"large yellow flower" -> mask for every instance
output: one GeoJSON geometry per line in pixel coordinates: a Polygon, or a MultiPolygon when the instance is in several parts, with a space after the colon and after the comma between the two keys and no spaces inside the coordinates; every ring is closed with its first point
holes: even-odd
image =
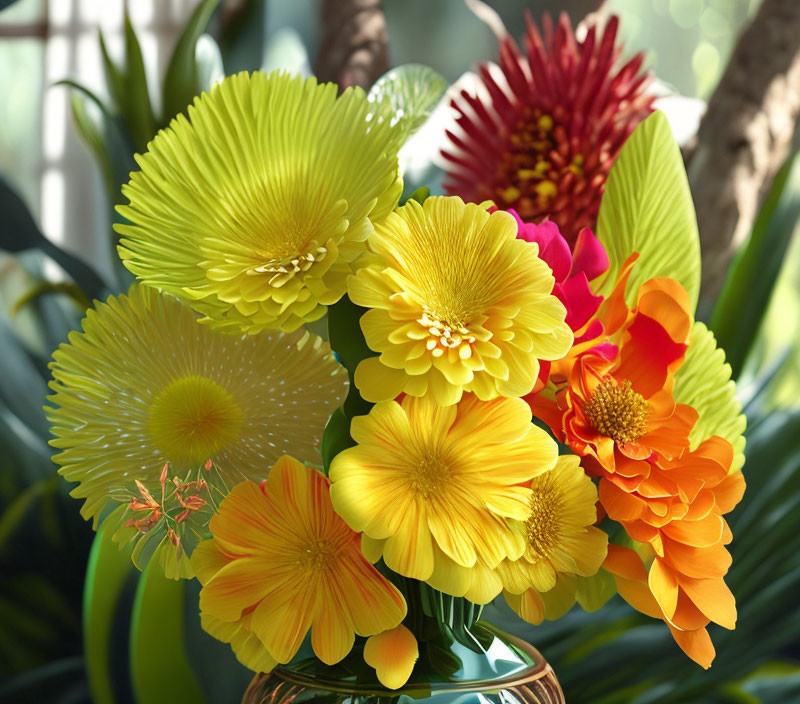
{"type": "Polygon", "coordinates": [[[287,663],[294,657],[310,628],[312,646],[317,657],[328,665],[338,662],[350,652],[356,635],[371,636],[396,628],[407,614],[404,598],[361,554],[359,538],[334,511],[329,497],[329,481],[320,473],[286,456],[278,461],[261,487],[248,480],[234,487],[209,524],[214,538],[199,544],[191,559],[204,585],[200,594],[200,608],[211,626],[210,632],[231,642],[242,662],[262,665],[269,660],[247,637],[248,632],[257,638],[274,662],[287,663]],[[230,624],[226,632],[219,624],[230,624]]]}
{"type": "MultiPolygon", "coordinates": [[[[46,410],[55,437],[50,443],[61,450],[54,458],[67,481],[80,482],[71,495],[85,499],[82,515],[97,520],[108,502],[128,502],[132,497],[144,508],[163,510],[165,463],[173,476],[208,466],[202,473],[208,483],[216,479],[220,493],[248,476],[263,477],[271,464],[287,450],[306,461],[319,462],[318,444],[328,416],[343,400],[348,386],[346,372],[335,360],[326,343],[307,333],[271,333],[234,337],[198,324],[195,312],[175,298],[135,284],[127,295],[113,296],[87,313],[82,332],[71,332],[68,341],[53,354],[50,405],[46,410]]],[[[170,475],[168,497],[175,489],[170,475]]]]}
{"type": "Polygon", "coordinates": [[[368,346],[381,355],[361,361],[354,379],[364,399],[375,402],[391,399],[403,392],[418,397],[430,392],[440,405],[456,404],[465,390],[473,392],[484,401],[499,396],[521,397],[532,390],[539,372],[539,359],[554,360],[563,357],[572,345],[573,335],[565,321],[566,309],[551,293],[555,282],[550,268],[537,256],[538,246],[516,238],[517,224],[510,214],[502,212],[489,213],[479,205],[465,204],[457,197],[431,197],[421,205],[412,199],[378,226],[368,242],[374,253],[369,264],[348,281],[349,296],[357,304],[371,309],[362,316],[361,325],[368,346]]]}
{"type": "Polygon", "coordinates": [[[181,114],[150,143],[147,153],[136,158],[141,169],[122,190],[131,203],[118,209],[132,224],[115,227],[122,236],[119,252],[126,265],[140,280],[186,299],[214,325],[252,332],[267,329],[293,330],[324,315],[326,308],[345,293],[346,279],[373,228],[372,223],[385,217],[394,208],[403,186],[397,175],[397,135],[389,123],[368,119],[371,108],[362,89],[350,88],[337,98],[338,86],[283,74],[232,75],[200,97],[188,109],[188,120],[181,114]]]}
{"type": "MultiPolygon", "coordinates": [[[[557,451],[556,444],[545,432],[532,424],[530,410],[521,399],[501,398],[484,402],[469,394],[457,405],[442,407],[429,397],[404,397],[401,403],[390,401],[375,405],[368,415],[352,419],[351,434],[358,445],[340,452],[330,465],[331,497],[335,508],[354,530],[363,531],[362,546],[371,559],[381,552],[386,565],[398,574],[425,581],[433,575],[439,555],[462,567],[474,568],[480,561],[492,569],[504,558],[518,559],[526,547],[523,535],[509,527],[508,519],[524,520],[528,517],[531,488],[524,483],[555,465],[557,451]]],[[[446,575],[440,575],[439,587],[451,593],[463,588],[460,582],[449,585],[446,575]]]]}
{"type": "Polygon", "coordinates": [[[508,603],[527,620],[531,620],[530,614],[544,614],[541,594],[557,588],[557,594],[568,592],[567,585],[572,585],[573,604],[577,581],[569,577],[588,577],[597,573],[607,553],[608,536],[594,525],[597,519],[596,505],[598,498],[597,488],[581,467],[579,457],[572,455],[560,456],[552,470],[534,478],[530,484],[531,492],[529,514],[524,522],[513,524],[525,538],[526,549],[518,561],[504,560],[496,569],[505,589],[508,603]]]}

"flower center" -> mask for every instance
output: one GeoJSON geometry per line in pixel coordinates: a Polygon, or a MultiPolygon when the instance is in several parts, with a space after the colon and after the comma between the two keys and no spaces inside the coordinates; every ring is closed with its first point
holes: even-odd
{"type": "Polygon", "coordinates": [[[528,550],[528,556],[537,559],[548,558],[559,545],[561,532],[561,516],[563,505],[563,498],[557,484],[548,473],[535,479],[531,484],[532,494],[530,500],[530,514],[526,522],[528,550]]]}
{"type": "Polygon", "coordinates": [[[270,274],[269,285],[280,287],[298,273],[304,272],[311,268],[315,263],[324,260],[327,254],[327,249],[312,242],[307,252],[279,258],[270,258],[262,264],[251,268],[246,271],[247,275],[270,274]]]}
{"type": "Polygon", "coordinates": [[[442,492],[452,475],[451,469],[448,462],[435,453],[425,452],[413,460],[409,468],[408,479],[411,490],[424,499],[428,499],[432,496],[442,492]]]}
{"type": "Polygon", "coordinates": [[[548,214],[559,189],[558,185],[567,173],[573,173],[572,179],[583,176],[583,156],[578,154],[571,159],[565,158],[563,146],[559,141],[559,134],[553,118],[538,108],[525,107],[510,134],[506,152],[499,158],[494,193],[495,198],[503,209],[514,208],[523,220],[533,220],[548,214]]]}
{"type": "Polygon", "coordinates": [[[300,551],[298,561],[303,569],[312,574],[317,574],[324,571],[337,561],[339,552],[339,546],[333,541],[320,538],[314,538],[300,551]]]}
{"type": "Polygon", "coordinates": [[[618,384],[613,378],[604,378],[597,387],[591,399],[585,406],[585,412],[590,425],[599,433],[611,438],[617,442],[628,443],[638,440],[646,431],[648,404],[641,395],[633,390],[630,379],[618,384]]]}
{"type": "Polygon", "coordinates": [[[155,400],[150,412],[149,425],[150,432],[158,448],[171,462],[179,464],[198,464],[206,461],[224,448],[238,439],[243,421],[243,412],[231,394],[215,382],[205,377],[190,375],[178,379],[162,390],[155,400]]]}
{"type": "Polygon", "coordinates": [[[471,346],[477,339],[466,325],[444,321],[437,317],[424,306],[422,315],[417,322],[427,330],[429,336],[426,341],[426,346],[434,357],[440,357],[449,349],[457,349],[461,358],[469,358],[472,353],[471,346]]]}

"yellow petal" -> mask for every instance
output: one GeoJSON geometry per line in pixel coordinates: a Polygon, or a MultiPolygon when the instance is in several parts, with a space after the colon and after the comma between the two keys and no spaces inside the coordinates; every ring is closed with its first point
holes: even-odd
{"type": "Polygon", "coordinates": [[[410,677],[419,655],[418,644],[412,633],[405,626],[401,625],[393,629],[371,637],[367,640],[364,650],[364,659],[366,663],[375,669],[379,681],[386,687],[393,690],[398,689],[404,685],[410,677]]]}

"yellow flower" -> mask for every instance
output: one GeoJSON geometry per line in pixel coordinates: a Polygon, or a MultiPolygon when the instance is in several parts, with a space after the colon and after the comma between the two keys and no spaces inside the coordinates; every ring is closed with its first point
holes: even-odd
{"type": "Polygon", "coordinates": [[[524,521],[513,524],[517,531],[524,536],[526,546],[521,558],[514,560],[505,560],[497,566],[496,571],[503,584],[508,602],[525,619],[540,622],[547,602],[560,603],[571,598],[570,606],[574,603],[578,577],[588,577],[597,573],[607,553],[608,536],[594,525],[597,519],[596,505],[598,498],[597,488],[581,467],[579,457],[572,455],[559,456],[553,469],[534,478],[530,483],[531,492],[528,515],[524,521]]]}
{"type": "MultiPolygon", "coordinates": [[[[508,518],[523,520],[528,516],[531,489],[523,484],[553,466],[558,452],[554,441],[542,430],[532,425],[530,409],[521,399],[501,398],[483,403],[470,393],[454,406],[439,407],[431,397],[415,398],[407,395],[400,403],[389,401],[374,406],[368,415],[353,418],[350,434],[358,444],[337,454],[330,467],[331,497],[335,508],[354,530],[363,531],[362,547],[372,560],[380,553],[388,567],[401,575],[427,581],[433,574],[439,552],[462,567],[474,567],[479,560],[493,569],[504,558],[517,559],[525,548],[524,536],[508,527],[508,518]]],[[[452,594],[462,587],[455,573],[451,579],[442,575],[440,588],[452,594]]]]}
{"type": "Polygon", "coordinates": [[[517,238],[517,223],[509,213],[497,212],[490,215],[479,205],[465,204],[457,197],[430,197],[421,205],[412,199],[377,226],[368,243],[375,254],[348,284],[349,297],[357,304],[371,309],[362,316],[361,325],[368,346],[381,356],[365,359],[357,368],[354,381],[365,399],[375,402],[391,399],[403,392],[416,397],[430,393],[441,406],[456,403],[464,391],[474,392],[483,401],[499,396],[522,397],[532,390],[539,372],[539,359],[554,360],[565,356],[574,339],[565,319],[566,309],[551,293],[555,282],[551,270],[537,255],[538,247],[517,238]]]}
{"type": "MultiPolygon", "coordinates": [[[[71,495],[86,499],[81,515],[97,520],[108,503],[134,500],[133,509],[151,517],[164,510],[165,480],[170,479],[166,497],[173,496],[173,477],[198,470],[207,482],[218,481],[221,493],[248,476],[261,476],[276,459],[289,450],[307,462],[320,462],[318,443],[330,412],[342,402],[347,390],[347,373],[335,360],[326,343],[307,333],[273,333],[234,337],[198,324],[193,310],[171,296],[160,294],[150,287],[135,285],[127,295],[113,296],[86,314],[82,332],[76,332],[53,354],[50,405],[46,410],[55,437],[50,443],[61,450],[54,458],[67,481],[80,482],[71,495]]],[[[184,489],[184,510],[193,510],[189,495],[201,493],[195,485],[184,489]]]]}
{"type": "Polygon", "coordinates": [[[418,643],[412,632],[403,625],[399,625],[395,629],[370,637],[366,642],[363,655],[365,662],[376,670],[376,674],[379,680],[385,687],[395,690],[403,686],[408,680],[419,657],[418,643]]]}
{"type": "Polygon", "coordinates": [[[351,651],[355,635],[372,636],[397,627],[406,615],[406,604],[401,594],[361,554],[358,537],[333,510],[329,494],[329,481],[320,473],[285,455],[277,462],[261,487],[249,480],[238,484],[222,502],[210,523],[213,539],[201,543],[192,556],[192,564],[204,585],[200,593],[200,609],[206,619],[211,618],[217,632],[221,621],[255,635],[274,662],[287,663],[294,657],[310,628],[312,647],[317,657],[328,665],[338,662],[351,651]]]}
{"type": "Polygon", "coordinates": [[[131,203],[118,211],[133,224],[115,226],[122,237],[119,253],[127,267],[141,280],[189,301],[212,325],[254,332],[266,329],[294,330],[304,323],[318,319],[345,293],[346,280],[375,223],[394,208],[403,186],[397,175],[397,135],[389,123],[366,119],[372,109],[362,89],[350,88],[337,98],[338,86],[283,74],[254,73],[231,76],[195,100],[188,110],[188,120],[181,114],[150,143],[147,154],[136,158],[141,169],[122,190],[131,203]]]}

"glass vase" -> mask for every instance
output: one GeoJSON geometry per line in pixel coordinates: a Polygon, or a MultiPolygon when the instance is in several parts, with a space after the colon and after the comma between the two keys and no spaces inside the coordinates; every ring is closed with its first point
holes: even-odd
{"type": "Polygon", "coordinates": [[[551,667],[537,650],[530,645],[486,624],[482,624],[481,646],[469,648],[458,642],[452,642],[443,647],[441,643],[420,642],[420,659],[408,683],[398,690],[385,689],[377,680],[374,672],[356,657],[330,668],[314,658],[278,667],[269,674],[256,675],[242,700],[242,704],[384,704],[400,699],[435,704],[564,704],[565,700],[561,688],[551,667]]]}

